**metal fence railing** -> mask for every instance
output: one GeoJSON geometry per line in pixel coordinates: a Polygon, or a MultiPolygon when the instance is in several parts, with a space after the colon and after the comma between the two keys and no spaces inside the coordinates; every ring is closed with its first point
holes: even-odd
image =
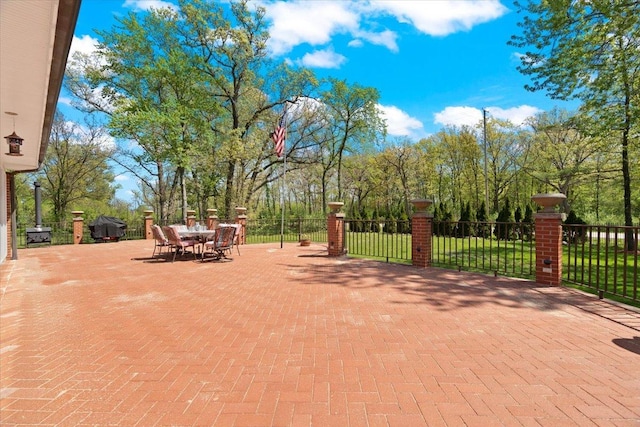
{"type": "Polygon", "coordinates": [[[576,285],[590,289],[598,293],[600,297],[610,297],[639,302],[638,287],[639,277],[638,266],[640,227],[585,225],[565,225],[563,227],[563,239],[565,246],[563,253],[563,279],[565,283],[576,285]]]}
{"type": "Polygon", "coordinates": [[[382,221],[366,220],[345,220],[345,247],[349,256],[371,258],[388,262],[411,264],[412,254],[411,222],[406,220],[386,220],[382,221]]]}
{"type": "MultiPolygon", "coordinates": [[[[30,243],[28,247],[33,247],[53,245],[65,245],[74,243],[73,228],[73,220],[58,222],[42,222],[41,227],[51,229],[51,243],[30,243]]],[[[134,240],[146,238],[144,219],[127,222],[127,227],[125,235],[121,240],[134,240]]],[[[27,229],[33,228],[35,225],[18,223],[16,226],[16,242],[17,248],[21,249],[27,247],[27,229]]],[[[83,235],[82,244],[94,243],[94,239],[91,238],[91,233],[89,227],[90,221],[85,221],[83,225],[83,235]]]]}
{"type": "Polygon", "coordinates": [[[434,221],[433,226],[432,253],[432,265],[461,270],[488,272],[516,277],[529,278],[535,278],[535,246],[533,240],[533,224],[518,222],[469,222],[447,221],[434,221]]]}
{"type": "Polygon", "coordinates": [[[280,219],[248,219],[246,225],[246,243],[267,243],[283,241],[284,242],[297,242],[304,238],[306,238],[316,243],[327,242],[327,223],[326,219],[285,218],[284,222],[280,219]]]}

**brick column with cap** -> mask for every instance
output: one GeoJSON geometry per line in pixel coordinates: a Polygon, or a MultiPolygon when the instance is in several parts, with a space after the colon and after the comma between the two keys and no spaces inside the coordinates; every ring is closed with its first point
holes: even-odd
{"type": "Polygon", "coordinates": [[[85,211],[72,211],[73,219],[73,240],[74,244],[78,244],[82,243],[83,235],[83,227],[84,227],[82,214],[83,215],[85,211]]]}
{"type": "Polygon", "coordinates": [[[247,214],[246,216],[247,209],[244,207],[235,207],[236,215],[236,223],[241,225],[239,232],[240,233],[238,241],[239,245],[244,245],[246,242],[246,234],[247,214]]]}
{"type": "Polygon", "coordinates": [[[426,268],[431,266],[432,256],[432,232],[433,214],[426,212],[429,207],[433,202],[428,199],[415,199],[410,202],[414,205],[415,211],[412,217],[412,265],[421,268],[426,268]]]}
{"type": "Polygon", "coordinates": [[[153,217],[153,210],[144,210],[144,219],[145,235],[145,239],[153,239],[153,235],[151,230],[151,226],[154,224],[153,217]]]}
{"type": "Polygon", "coordinates": [[[207,214],[208,214],[206,222],[206,226],[208,230],[215,230],[219,222],[219,219],[217,215],[217,209],[213,208],[209,208],[208,210],[207,208],[207,214]]]}
{"type": "Polygon", "coordinates": [[[187,211],[186,226],[191,229],[192,228],[196,225],[196,223],[195,210],[188,209],[187,211]]]}
{"type": "Polygon", "coordinates": [[[536,282],[545,285],[557,286],[561,285],[562,279],[562,228],[563,214],[559,213],[555,211],[555,206],[559,205],[567,196],[557,193],[550,194],[540,194],[532,196],[532,200],[544,208],[534,216],[535,226],[536,270],[536,282]]]}
{"type": "Polygon", "coordinates": [[[339,211],[344,204],[343,202],[330,202],[329,204],[330,212],[327,217],[328,251],[328,256],[333,257],[341,256],[345,254],[344,223],[345,214],[339,211]]]}

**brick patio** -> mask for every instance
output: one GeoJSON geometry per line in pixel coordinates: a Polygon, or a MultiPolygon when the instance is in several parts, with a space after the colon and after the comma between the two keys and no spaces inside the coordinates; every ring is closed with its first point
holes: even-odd
{"type": "Polygon", "coordinates": [[[325,246],[247,245],[231,261],[199,263],[187,257],[174,263],[150,260],[153,241],[124,241],[115,243],[36,248],[19,251],[19,260],[0,264],[0,424],[46,426],[402,426],[640,426],[640,313],[565,288],[543,287],[527,281],[437,269],[425,269],[345,258],[327,258],[325,246]]]}

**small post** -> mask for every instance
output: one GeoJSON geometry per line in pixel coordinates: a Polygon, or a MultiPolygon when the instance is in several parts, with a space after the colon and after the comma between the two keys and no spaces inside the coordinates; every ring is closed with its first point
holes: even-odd
{"type": "Polygon", "coordinates": [[[330,209],[327,220],[328,244],[328,256],[333,257],[341,256],[345,254],[344,227],[344,222],[345,214],[339,211],[345,203],[341,202],[329,202],[328,205],[330,209]]]}
{"type": "Polygon", "coordinates": [[[195,214],[195,210],[191,209],[187,209],[187,221],[186,225],[188,228],[192,228],[195,226],[196,220],[195,214]]]}
{"type": "Polygon", "coordinates": [[[562,226],[563,214],[556,212],[555,207],[561,203],[567,197],[563,194],[555,193],[549,194],[539,194],[532,196],[532,200],[544,208],[534,216],[535,224],[536,270],[536,282],[544,285],[557,286],[561,285],[562,277],[562,226]]]}
{"type": "Polygon", "coordinates": [[[145,239],[153,239],[151,228],[154,222],[153,219],[153,210],[144,210],[144,217],[145,235],[145,239]]]}
{"type": "Polygon", "coordinates": [[[432,252],[432,232],[433,214],[426,212],[432,203],[432,200],[426,199],[415,199],[410,201],[414,205],[415,211],[412,217],[412,265],[422,268],[426,268],[431,266],[432,252]]]}
{"type": "Polygon", "coordinates": [[[83,237],[83,217],[84,211],[75,210],[71,212],[73,216],[73,238],[74,244],[81,244],[83,237]]]}
{"type": "Polygon", "coordinates": [[[219,219],[217,215],[217,209],[212,208],[208,208],[210,209],[207,209],[207,223],[206,225],[208,230],[215,230],[219,222],[219,219]]]}
{"type": "Polygon", "coordinates": [[[239,245],[244,245],[246,242],[246,231],[247,217],[246,213],[248,208],[242,207],[235,207],[236,215],[236,224],[240,224],[241,226],[239,231],[240,233],[238,240],[239,245]]]}

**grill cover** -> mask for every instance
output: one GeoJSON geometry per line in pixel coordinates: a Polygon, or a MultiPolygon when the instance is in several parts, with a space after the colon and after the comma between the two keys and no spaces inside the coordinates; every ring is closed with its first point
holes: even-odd
{"type": "Polygon", "coordinates": [[[118,240],[125,235],[127,224],[118,218],[102,215],[89,224],[89,228],[91,233],[91,237],[96,240],[118,240]]]}

